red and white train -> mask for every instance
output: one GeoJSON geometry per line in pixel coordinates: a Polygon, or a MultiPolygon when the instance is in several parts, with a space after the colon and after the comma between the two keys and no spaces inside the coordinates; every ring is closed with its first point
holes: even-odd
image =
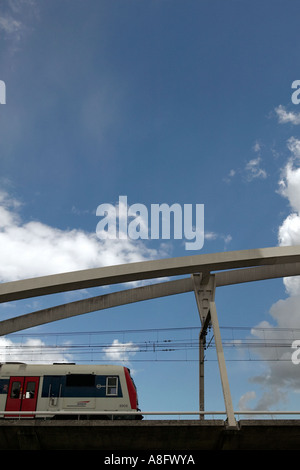
{"type": "Polygon", "coordinates": [[[92,418],[107,419],[142,419],[138,404],[137,390],[128,368],[115,365],[80,365],[65,363],[49,365],[37,364],[33,365],[22,363],[5,363],[0,365],[0,417],[18,418],[42,418],[63,419],[80,417],[88,419],[92,418]]]}

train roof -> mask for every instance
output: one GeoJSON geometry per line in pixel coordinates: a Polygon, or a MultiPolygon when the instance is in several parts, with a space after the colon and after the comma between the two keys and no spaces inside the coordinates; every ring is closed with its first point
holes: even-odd
{"type": "Polygon", "coordinates": [[[29,364],[18,362],[7,362],[5,363],[0,363],[0,375],[8,374],[13,375],[34,375],[63,374],[69,374],[73,373],[82,374],[118,374],[123,372],[125,366],[112,364],[86,364],[64,363],[42,364],[29,364]]]}

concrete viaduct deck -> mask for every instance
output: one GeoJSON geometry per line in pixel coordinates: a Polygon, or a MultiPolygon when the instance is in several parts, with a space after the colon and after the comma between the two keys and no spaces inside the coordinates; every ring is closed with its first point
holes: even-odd
{"type": "Polygon", "coordinates": [[[240,420],[236,428],[229,428],[223,420],[185,420],[125,421],[109,421],[105,422],[96,420],[86,421],[75,420],[67,421],[28,420],[20,421],[7,419],[0,422],[0,451],[70,451],[101,451],[102,455],[111,452],[124,452],[128,455],[141,452],[149,455],[153,452],[173,454],[177,452],[186,453],[209,450],[299,450],[300,444],[300,420],[240,420]]]}

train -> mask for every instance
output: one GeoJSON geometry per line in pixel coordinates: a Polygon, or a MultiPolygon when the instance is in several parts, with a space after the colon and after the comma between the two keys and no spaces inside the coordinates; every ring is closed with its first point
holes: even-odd
{"type": "Polygon", "coordinates": [[[129,368],[119,365],[95,365],[85,364],[79,365],[71,363],[36,364],[16,363],[0,363],[0,418],[69,419],[144,419],[139,410],[137,390],[129,368]]]}

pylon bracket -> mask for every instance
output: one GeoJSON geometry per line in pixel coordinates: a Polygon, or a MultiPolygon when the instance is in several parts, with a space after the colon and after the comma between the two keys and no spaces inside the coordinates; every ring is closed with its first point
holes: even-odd
{"type": "Polygon", "coordinates": [[[200,392],[200,411],[204,411],[204,357],[205,337],[207,332],[207,328],[212,324],[215,341],[221,381],[227,416],[227,423],[230,428],[235,428],[237,425],[234,414],[224,355],[220,331],[215,301],[215,289],[216,287],[215,276],[208,273],[202,273],[200,274],[193,274],[192,276],[194,283],[194,290],[200,318],[201,322],[201,329],[199,337],[199,368],[200,392]]]}

